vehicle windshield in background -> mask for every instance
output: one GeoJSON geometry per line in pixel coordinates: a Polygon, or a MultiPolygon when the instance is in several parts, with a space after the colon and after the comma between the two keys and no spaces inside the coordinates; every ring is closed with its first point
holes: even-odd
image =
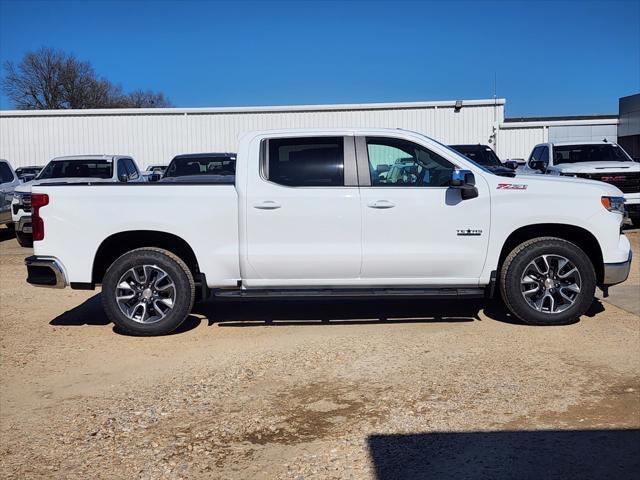
{"type": "Polygon", "coordinates": [[[90,178],[111,179],[113,166],[111,161],[103,160],[88,160],[63,160],[50,162],[41,172],[36,179],[38,180],[62,178],[90,178]]]}
{"type": "Polygon", "coordinates": [[[210,175],[231,176],[235,175],[235,166],[236,160],[232,157],[217,156],[213,157],[200,157],[196,158],[190,157],[178,158],[174,158],[165,172],[164,178],[185,176],[202,175],[210,175]]]}
{"type": "Polygon", "coordinates": [[[627,161],[633,161],[626,153],[623,149],[616,145],[606,144],[587,144],[581,145],[553,146],[554,164],[586,162],[618,161],[616,162],[627,161]]]}
{"type": "Polygon", "coordinates": [[[502,166],[502,163],[494,152],[490,147],[482,146],[453,145],[451,148],[464,155],[469,159],[482,166],[502,166]]]}
{"type": "Polygon", "coordinates": [[[147,168],[147,172],[148,171],[156,173],[162,173],[166,170],[167,166],[161,165],[158,165],[154,166],[150,166],[147,168]]]}

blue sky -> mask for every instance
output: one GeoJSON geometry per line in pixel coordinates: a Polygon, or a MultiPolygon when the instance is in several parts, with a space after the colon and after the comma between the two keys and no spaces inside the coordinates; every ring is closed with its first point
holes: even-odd
{"type": "MultiPolygon", "coordinates": [[[[640,1],[608,2],[304,2],[110,1],[45,2],[0,0],[0,59],[18,61],[26,51],[46,46],[68,51],[93,64],[98,73],[128,90],[141,88],[163,91],[177,107],[375,102],[491,98],[497,76],[497,96],[507,98],[507,116],[616,113],[618,97],[640,92],[640,1]]],[[[7,98],[0,95],[0,108],[10,108],[7,98]]]]}

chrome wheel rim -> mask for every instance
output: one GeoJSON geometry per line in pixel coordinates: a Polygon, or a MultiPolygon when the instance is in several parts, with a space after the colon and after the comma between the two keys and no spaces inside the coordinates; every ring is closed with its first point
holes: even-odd
{"type": "Polygon", "coordinates": [[[117,284],[115,292],[116,300],[121,312],[129,319],[138,323],[150,324],[160,321],[170,313],[175,303],[176,295],[176,289],[174,281],[167,272],[155,265],[149,265],[145,264],[128,269],[120,278],[117,284]]]}
{"type": "Polygon", "coordinates": [[[521,277],[521,292],[528,305],[535,310],[543,313],[554,314],[561,313],[572,307],[580,295],[581,289],[581,276],[576,266],[568,259],[560,255],[549,254],[538,256],[526,266],[521,277]]]}

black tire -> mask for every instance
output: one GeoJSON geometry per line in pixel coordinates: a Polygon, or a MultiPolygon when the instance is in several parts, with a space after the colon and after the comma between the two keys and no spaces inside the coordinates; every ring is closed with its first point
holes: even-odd
{"type": "Polygon", "coordinates": [[[102,294],[102,301],[103,307],[109,319],[121,330],[125,333],[142,336],[151,336],[164,335],[173,331],[181,325],[190,313],[194,303],[195,289],[193,276],[186,264],[177,256],[167,250],[151,247],[133,250],[119,257],[108,269],[103,279],[102,294]],[[143,265],[152,265],[158,267],[168,274],[175,287],[175,297],[172,307],[163,318],[153,323],[144,323],[129,318],[121,309],[116,299],[118,283],[123,275],[131,269],[143,265]]]}
{"type": "Polygon", "coordinates": [[[11,231],[15,231],[15,223],[7,223],[6,225],[7,229],[11,231]]]}
{"type": "Polygon", "coordinates": [[[524,242],[517,247],[506,257],[500,272],[500,285],[501,295],[506,306],[516,317],[526,323],[534,325],[565,325],[574,322],[589,309],[593,301],[596,284],[596,278],[593,265],[584,251],[571,242],[556,237],[540,237],[524,242]],[[557,313],[550,313],[546,311],[539,311],[528,303],[522,292],[521,279],[528,265],[542,255],[559,255],[569,260],[576,268],[580,276],[580,291],[573,300],[573,304],[565,310],[557,313]]]}
{"type": "Polygon", "coordinates": [[[33,238],[32,234],[28,234],[26,233],[16,231],[15,233],[17,241],[21,247],[29,248],[33,247],[33,238]]]}

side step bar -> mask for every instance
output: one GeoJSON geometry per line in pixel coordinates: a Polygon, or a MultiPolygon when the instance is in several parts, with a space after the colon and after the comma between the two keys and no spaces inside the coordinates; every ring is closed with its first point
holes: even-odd
{"type": "Polygon", "coordinates": [[[460,288],[408,288],[323,288],[271,289],[240,289],[236,290],[220,289],[214,290],[214,296],[222,298],[276,298],[281,299],[286,298],[331,297],[350,298],[393,297],[443,299],[460,298],[485,298],[485,288],[464,287],[460,288]]]}

